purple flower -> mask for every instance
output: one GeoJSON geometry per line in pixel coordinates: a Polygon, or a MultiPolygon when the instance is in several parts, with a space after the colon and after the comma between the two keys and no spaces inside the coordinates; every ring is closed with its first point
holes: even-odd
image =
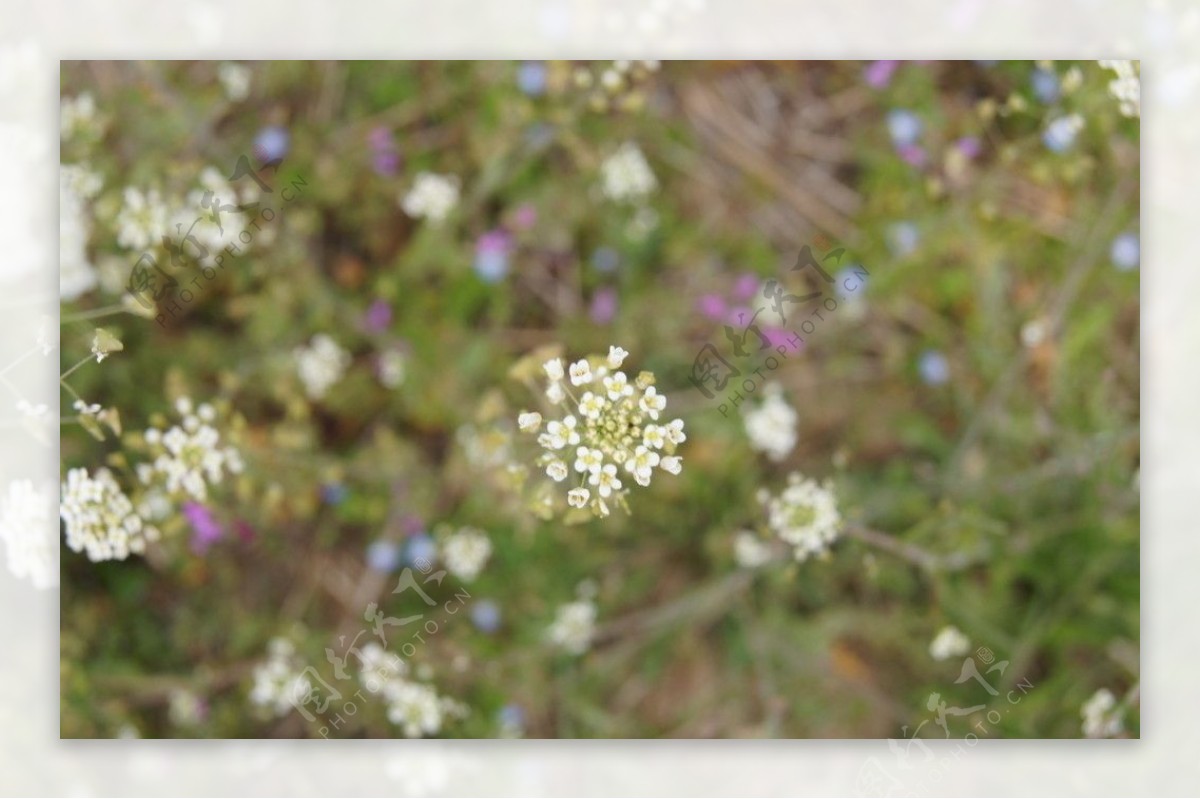
{"type": "Polygon", "coordinates": [[[337,482],[332,482],[321,485],[321,493],[322,501],[329,505],[338,505],[342,503],[348,495],[348,490],[344,484],[337,482]]]}
{"type": "Polygon", "coordinates": [[[784,346],[794,351],[799,351],[803,345],[794,341],[795,334],[787,329],[775,327],[762,327],[763,335],[770,343],[772,347],[784,346]]]}
{"type": "Polygon", "coordinates": [[[523,203],[515,209],[513,216],[513,225],[519,230],[529,230],[535,225],[538,219],[538,215],[536,207],[530,203],[523,203]]]}
{"type": "Polygon", "coordinates": [[[363,326],[368,332],[376,334],[384,332],[389,326],[392,320],[392,310],[389,303],[382,299],[377,299],[369,307],[363,318],[363,326]]]}
{"type": "Polygon", "coordinates": [[[955,143],[955,147],[965,156],[970,159],[976,158],[981,152],[982,148],[981,143],[979,138],[974,136],[966,136],[958,139],[955,143]]]}
{"type": "Polygon", "coordinates": [[[261,129],[255,138],[253,146],[256,156],[264,163],[269,163],[281,161],[285,158],[290,148],[290,134],[286,129],[280,126],[273,125],[261,129]]]}
{"type": "Polygon", "coordinates": [[[732,296],[735,301],[744,302],[755,296],[758,292],[760,287],[760,282],[757,276],[749,273],[744,273],[737,278],[734,286],[732,296]]]}
{"type": "Polygon", "coordinates": [[[518,735],[523,732],[525,724],[525,714],[522,707],[518,704],[510,703],[502,707],[497,714],[497,720],[499,725],[506,733],[511,734],[518,735]]]}
{"type": "Polygon", "coordinates": [[[611,287],[601,287],[594,294],[589,313],[592,321],[598,324],[609,324],[615,316],[618,308],[618,298],[616,290],[611,287]]]}
{"type": "Polygon", "coordinates": [[[476,244],[476,254],[474,264],[474,269],[481,279],[489,283],[496,283],[503,279],[509,270],[509,260],[512,244],[510,235],[502,229],[494,229],[480,236],[476,244]]]}
{"type": "Polygon", "coordinates": [[[728,305],[724,297],[717,294],[709,293],[701,296],[698,301],[697,306],[700,312],[710,319],[723,321],[727,318],[729,311],[728,305]]]}
{"type": "Polygon", "coordinates": [[[1060,95],[1060,82],[1056,72],[1038,67],[1033,70],[1031,77],[1031,83],[1035,95],[1042,103],[1051,104],[1057,101],[1060,95]]]}
{"type": "Polygon", "coordinates": [[[897,60],[877,60],[867,66],[864,72],[864,81],[873,88],[881,89],[887,86],[890,82],[894,73],[899,66],[901,62],[897,60]]]}
{"type": "Polygon", "coordinates": [[[191,549],[198,555],[204,555],[209,547],[223,536],[223,530],[209,509],[204,505],[191,501],[186,501],[183,506],[183,514],[192,527],[193,533],[191,540],[191,549]]]}
{"type": "Polygon", "coordinates": [[[927,158],[926,151],[921,147],[917,145],[902,145],[897,148],[898,153],[902,160],[914,167],[920,168],[925,165],[927,158]]]}
{"type": "Polygon", "coordinates": [[[900,221],[889,226],[886,235],[889,248],[893,254],[899,257],[906,257],[916,250],[920,240],[920,233],[916,225],[910,221],[900,221]]]}
{"type": "Polygon", "coordinates": [[[399,169],[400,157],[391,130],[383,126],[379,126],[372,129],[367,136],[368,143],[372,150],[372,169],[381,176],[393,176],[399,169]]]}

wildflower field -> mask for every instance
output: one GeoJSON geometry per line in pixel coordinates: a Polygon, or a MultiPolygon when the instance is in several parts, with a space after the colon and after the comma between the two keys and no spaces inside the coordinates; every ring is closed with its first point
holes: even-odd
{"type": "MultiPolygon", "coordinates": [[[[12,571],[61,589],[61,735],[65,737],[894,738],[897,758],[923,758],[922,738],[1139,737],[1139,77],[1137,62],[549,62],[63,62],[61,73],[61,569],[56,575],[14,545],[15,512],[37,487],[13,485],[4,520],[12,571]]],[[[35,426],[53,417],[45,406],[21,408],[35,426]]]]}

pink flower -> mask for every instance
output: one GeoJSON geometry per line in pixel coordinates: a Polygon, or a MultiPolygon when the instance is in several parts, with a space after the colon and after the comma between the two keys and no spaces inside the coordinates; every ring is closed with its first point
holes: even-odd
{"type": "Polygon", "coordinates": [[[887,86],[890,82],[894,73],[901,63],[897,60],[878,60],[869,64],[864,72],[864,81],[873,88],[881,89],[887,86]]]}

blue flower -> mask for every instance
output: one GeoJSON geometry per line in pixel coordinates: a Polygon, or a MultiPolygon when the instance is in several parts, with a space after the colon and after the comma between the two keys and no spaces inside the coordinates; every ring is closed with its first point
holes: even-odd
{"type": "Polygon", "coordinates": [[[943,354],[935,350],[927,350],[920,355],[918,366],[921,378],[928,385],[941,385],[947,382],[950,376],[950,369],[948,361],[943,354]]]}
{"type": "Polygon", "coordinates": [[[336,482],[332,482],[321,485],[321,495],[322,499],[326,504],[333,505],[338,505],[342,503],[348,495],[348,490],[344,484],[336,482]]]}
{"type": "Polygon", "coordinates": [[[915,251],[920,241],[920,232],[916,225],[909,221],[902,221],[893,224],[888,228],[887,235],[888,245],[894,255],[903,258],[915,251]]]}
{"type": "Polygon", "coordinates": [[[401,549],[400,545],[392,541],[381,539],[373,542],[368,546],[366,553],[367,564],[373,570],[384,573],[394,572],[401,564],[401,549]]]}
{"type": "Polygon", "coordinates": [[[505,277],[509,269],[509,263],[512,244],[510,235],[503,230],[497,229],[483,234],[477,239],[474,269],[481,279],[489,283],[497,283],[505,277]]]}
{"type": "Polygon", "coordinates": [[[887,126],[894,145],[900,147],[915,144],[923,131],[923,124],[920,118],[912,112],[904,109],[894,109],[887,115],[887,126]]]}
{"type": "Polygon", "coordinates": [[[504,732],[511,734],[519,734],[523,731],[525,723],[525,715],[523,709],[520,705],[513,703],[509,703],[502,707],[497,714],[497,722],[504,732]]]}
{"type": "Polygon", "coordinates": [[[542,95],[546,91],[547,77],[547,69],[545,63],[541,61],[524,61],[519,66],[517,72],[517,84],[521,91],[530,96],[536,97],[542,95]]]}
{"type": "Polygon", "coordinates": [[[1047,148],[1054,152],[1063,152],[1070,148],[1074,143],[1077,135],[1082,126],[1082,120],[1076,115],[1054,119],[1047,127],[1042,136],[1043,142],[1047,148]]]}
{"type": "Polygon", "coordinates": [[[840,299],[857,299],[863,296],[870,280],[870,276],[858,265],[850,265],[838,271],[834,276],[834,288],[840,299]]]}
{"type": "Polygon", "coordinates": [[[1137,268],[1140,264],[1140,238],[1137,233],[1125,232],[1118,236],[1112,243],[1109,256],[1119,271],[1130,271],[1137,268]]]}
{"type": "Polygon", "coordinates": [[[501,621],[501,614],[498,604],[491,600],[485,599],[474,602],[470,610],[470,616],[473,623],[480,631],[487,633],[493,633],[499,628],[501,621]]]}
{"type": "Polygon", "coordinates": [[[1035,68],[1031,75],[1031,84],[1035,95],[1042,103],[1051,104],[1057,101],[1060,95],[1060,81],[1056,72],[1041,68],[1035,68]]]}
{"type": "Polygon", "coordinates": [[[410,537],[404,550],[403,558],[405,565],[421,568],[433,563],[437,557],[437,546],[434,540],[426,533],[420,533],[410,537]]]}
{"type": "Polygon", "coordinates": [[[595,249],[591,256],[591,264],[598,272],[609,273],[614,271],[618,268],[620,261],[620,257],[617,251],[610,247],[602,246],[595,249]]]}
{"type": "Polygon", "coordinates": [[[280,126],[268,126],[259,131],[255,138],[253,146],[255,154],[264,163],[268,163],[283,160],[289,152],[290,146],[290,134],[286,129],[280,126]]]}

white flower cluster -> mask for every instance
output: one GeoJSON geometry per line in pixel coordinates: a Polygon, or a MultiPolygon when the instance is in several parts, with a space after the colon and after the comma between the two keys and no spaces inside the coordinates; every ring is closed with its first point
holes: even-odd
{"type": "Polygon", "coordinates": [[[145,522],[135,511],[133,504],[107,469],[99,469],[94,477],[90,477],[86,469],[79,468],[68,471],[67,480],[61,485],[60,516],[64,523],[67,547],[76,552],[85,551],[91,561],[101,561],[113,559],[124,560],[131,553],[142,554],[147,543],[159,539],[159,530],[145,522]]]}
{"type": "Polygon", "coordinates": [[[443,220],[458,204],[460,192],[458,177],[426,172],[422,172],[417,175],[413,186],[402,199],[400,204],[405,213],[414,218],[425,218],[435,223],[443,220]]]}
{"type": "Polygon", "coordinates": [[[150,189],[144,192],[137,188],[128,185],[123,192],[123,205],[116,217],[117,241],[120,246],[137,251],[142,251],[153,245],[158,245],[163,237],[168,231],[168,220],[173,214],[157,189],[150,189]]]}
{"type": "Polygon", "coordinates": [[[831,543],[838,537],[841,519],[832,485],[827,483],[822,485],[797,473],[791,473],[788,478],[788,485],[779,496],[774,497],[762,490],[759,497],[767,509],[767,521],[770,531],[792,547],[796,561],[805,561],[809,556],[824,554],[831,543]]]}
{"type": "Polygon", "coordinates": [[[220,447],[220,433],[212,425],[217,415],[211,405],[204,403],[194,410],[190,398],[182,397],[176,403],[176,409],[182,418],[181,423],[166,430],[152,427],[145,431],[144,438],[156,456],[152,464],[139,464],[137,468],[138,477],[144,485],[152,485],[161,475],[167,492],[173,494],[183,493],[198,501],[204,501],[207,497],[208,486],[220,484],[226,470],[235,474],[241,472],[243,465],[240,455],[234,447],[220,447]]]}
{"type": "Polygon", "coordinates": [[[492,553],[492,546],[486,534],[481,530],[471,527],[464,527],[455,532],[445,536],[439,548],[442,561],[451,574],[464,581],[471,581],[476,578],[492,553]]]}
{"type": "Polygon", "coordinates": [[[1099,65],[1114,72],[1116,76],[1108,85],[1108,90],[1111,96],[1118,101],[1120,112],[1127,117],[1140,117],[1140,77],[1132,61],[1126,60],[1100,60],[1099,65]]]}
{"type": "Polygon", "coordinates": [[[60,299],[71,301],[98,285],[97,273],[87,254],[87,247],[91,229],[91,218],[84,202],[99,190],[98,177],[80,167],[65,165],[60,167],[60,245],[59,249],[60,267],[60,299]]]}
{"type": "Polygon", "coordinates": [[[789,405],[782,395],[782,390],[778,383],[770,382],[764,388],[764,400],[756,406],[750,408],[744,412],[744,425],[753,450],[764,452],[771,461],[780,461],[792,451],[797,441],[797,427],[798,415],[795,409],[789,405]]]}
{"type": "Polygon", "coordinates": [[[371,642],[362,648],[362,667],[358,677],[369,692],[382,695],[387,704],[387,718],[394,724],[400,726],[405,736],[411,738],[438,734],[447,718],[464,716],[466,711],[461,704],[449,698],[440,696],[433,686],[406,678],[409,672],[408,665],[395,654],[389,655],[377,642],[371,642]]]}
{"type": "Polygon", "coordinates": [[[547,637],[552,644],[573,655],[579,655],[587,651],[591,644],[595,633],[595,623],[597,612],[595,605],[590,600],[582,599],[558,607],[555,619],[547,631],[547,637]]]}
{"type": "Polygon", "coordinates": [[[931,641],[929,648],[929,653],[934,660],[940,661],[955,657],[965,656],[970,651],[970,642],[967,636],[956,627],[951,624],[942,628],[931,641]]]}
{"type": "MultiPolygon", "coordinates": [[[[556,358],[543,365],[549,380],[546,396],[552,404],[574,406],[574,412],[548,423],[536,441],[547,451],[537,462],[555,482],[565,482],[573,470],[579,477],[579,484],[567,492],[567,503],[574,508],[590,507],[597,516],[609,515],[608,499],[624,503],[624,483],[617,474],[620,468],[640,486],[649,486],[655,468],[679,475],[683,459],[673,454],[677,445],[686,441],[681,418],[662,425],[657,423],[666,406],[666,397],[656,393],[653,374],[643,371],[631,385],[626,374],[619,370],[628,352],[613,345],[603,363],[595,366],[585,358],[572,363],[564,373],[563,362],[556,358]],[[573,388],[582,392],[577,399],[573,388]]],[[[519,429],[533,434],[542,427],[542,415],[525,411],[518,416],[519,429]]]]}
{"type": "Polygon", "coordinates": [[[57,584],[57,532],[51,524],[54,501],[49,485],[44,489],[36,488],[30,480],[18,480],[10,483],[0,505],[0,538],[6,546],[8,568],[17,579],[29,578],[37,589],[47,588],[57,584]]]}
{"type": "Polygon", "coordinates": [[[395,388],[403,383],[407,372],[407,358],[401,351],[392,349],[383,352],[378,356],[377,365],[377,374],[381,384],[388,388],[395,388]]]}
{"type": "Polygon", "coordinates": [[[217,75],[227,98],[231,101],[238,102],[245,99],[249,93],[251,73],[248,67],[235,62],[224,62],[218,66],[217,75]]]}
{"type": "Polygon", "coordinates": [[[1123,730],[1123,709],[1118,707],[1116,699],[1112,692],[1106,688],[1101,688],[1086,701],[1080,710],[1083,719],[1082,730],[1085,736],[1092,738],[1109,738],[1120,734],[1123,730]]]}
{"type": "Polygon", "coordinates": [[[195,727],[204,721],[207,711],[207,706],[203,699],[190,690],[177,688],[172,690],[169,696],[168,717],[173,724],[183,727],[195,727]]]}
{"type": "Polygon", "coordinates": [[[253,704],[268,708],[277,718],[288,714],[312,688],[312,682],[303,675],[305,667],[296,652],[293,643],[286,638],[276,637],[268,643],[268,658],[256,666],[253,672],[253,686],[248,696],[253,704]]]}
{"type": "Polygon", "coordinates": [[[351,355],[342,348],[327,334],[316,334],[311,340],[310,345],[297,347],[293,353],[298,374],[310,399],[319,400],[326,394],[328,390],[342,378],[351,361],[351,355]]]}
{"type": "Polygon", "coordinates": [[[734,535],[734,554],[735,560],[740,567],[750,569],[760,568],[774,558],[770,544],[757,534],[748,530],[741,530],[734,535]]]}
{"type": "Polygon", "coordinates": [[[60,107],[60,134],[62,139],[69,140],[74,138],[81,133],[90,133],[95,131],[98,125],[97,111],[94,98],[90,93],[85,92],[75,97],[66,97],[61,100],[60,107]]]}
{"type": "Polygon", "coordinates": [[[626,142],[604,161],[601,168],[604,195],[615,202],[642,200],[657,188],[657,180],[641,150],[631,142],[626,142]]]}

